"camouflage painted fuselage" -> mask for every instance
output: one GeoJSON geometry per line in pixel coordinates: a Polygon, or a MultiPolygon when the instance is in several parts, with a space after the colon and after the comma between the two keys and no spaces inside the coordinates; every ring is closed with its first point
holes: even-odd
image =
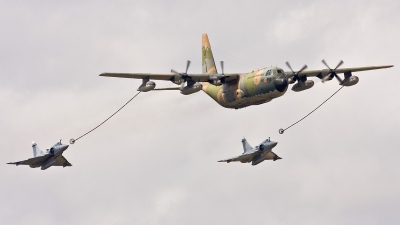
{"type": "MultiPolygon", "coordinates": [[[[252,105],[256,105],[271,101],[273,99],[284,95],[287,89],[287,85],[282,88],[279,85],[279,78],[286,78],[286,75],[281,68],[274,67],[270,67],[244,74],[239,74],[238,79],[216,86],[207,82],[203,82],[203,91],[205,92],[223,107],[236,109],[246,107],[252,105]]],[[[203,34],[202,43],[202,72],[206,74],[217,74],[215,63],[207,34],[203,34]]]]}
{"type": "Polygon", "coordinates": [[[237,80],[218,86],[213,85],[207,82],[203,82],[203,91],[205,92],[223,107],[236,109],[254,105],[262,104],[268,102],[285,94],[287,88],[280,91],[275,87],[274,81],[278,78],[286,76],[281,68],[273,67],[262,69],[245,74],[240,74],[237,80]]]}

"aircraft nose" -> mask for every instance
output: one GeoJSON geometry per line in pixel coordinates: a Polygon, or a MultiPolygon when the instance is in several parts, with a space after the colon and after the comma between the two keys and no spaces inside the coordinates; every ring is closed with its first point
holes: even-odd
{"type": "Polygon", "coordinates": [[[61,151],[64,151],[70,146],[68,145],[62,145],[61,149],[63,150],[61,151]]]}
{"type": "Polygon", "coordinates": [[[285,78],[278,78],[274,80],[274,85],[276,89],[280,92],[284,92],[288,86],[288,80],[285,78]]]}
{"type": "Polygon", "coordinates": [[[271,142],[271,144],[272,148],[276,146],[278,143],[279,142],[271,142]]]}

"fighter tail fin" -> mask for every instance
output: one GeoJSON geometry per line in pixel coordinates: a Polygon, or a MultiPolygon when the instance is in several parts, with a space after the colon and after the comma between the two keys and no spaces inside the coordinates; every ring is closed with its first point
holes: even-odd
{"type": "Polygon", "coordinates": [[[244,153],[250,150],[251,148],[252,150],[252,148],[245,138],[243,138],[242,141],[244,152],[244,153]]]}
{"type": "Polygon", "coordinates": [[[32,145],[33,153],[34,157],[35,157],[39,156],[44,155],[44,154],[33,140],[32,145]]]}
{"type": "Polygon", "coordinates": [[[208,36],[205,32],[202,36],[202,73],[205,74],[217,74],[217,70],[215,64],[214,58],[212,53],[211,46],[209,41],[208,36]]]}

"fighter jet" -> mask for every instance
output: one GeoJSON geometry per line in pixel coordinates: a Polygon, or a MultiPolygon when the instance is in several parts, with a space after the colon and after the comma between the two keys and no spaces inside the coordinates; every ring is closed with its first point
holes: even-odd
{"type": "Polygon", "coordinates": [[[249,145],[249,144],[244,137],[242,140],[244,151],[242,155],[223,160],[217,161],[220,162],[225,162],[229,163],[233,161],[239,161],[242,163],[247,163],[252,162],[253,166],[258,164],[264,161],[265,160],[271,160],[275,161],[282,158],[275,154],[272,150],[278,143],[276,142],[270,141],[270,138],[267,139],[254,148],[249,145]]]}
{"type": "Polygon", "coordinates": [[[23,161],[6,163],[9,164],[15,164],[16,166],[21,165],[28,165],[32,168],[42,167],[41,168],[41,170],[44,170],[52,166],[61,166],[65,167],[68,166],[72,166],[62,155],[65,150],[69,147],[69,145],[65,145],[61,143],[61,140],[58,142],[49,149],[46,149],[46,153],[40,150],[36,143],[32,142],[33,153],[34,157],[23,161]]]}

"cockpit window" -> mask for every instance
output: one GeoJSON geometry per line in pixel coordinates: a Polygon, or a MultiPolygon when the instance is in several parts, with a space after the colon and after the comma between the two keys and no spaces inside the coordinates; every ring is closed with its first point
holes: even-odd
{"type": "Polygon", "coordinates": [[[277,70],[278,74],[280,74],[284,72],[281,70],[277,70]]]}
{"type": "Polygon", "coordinates": [[[266,76],[271,75],[271,70],[268,70],[266,74],[265,73],[266,76]]]}

